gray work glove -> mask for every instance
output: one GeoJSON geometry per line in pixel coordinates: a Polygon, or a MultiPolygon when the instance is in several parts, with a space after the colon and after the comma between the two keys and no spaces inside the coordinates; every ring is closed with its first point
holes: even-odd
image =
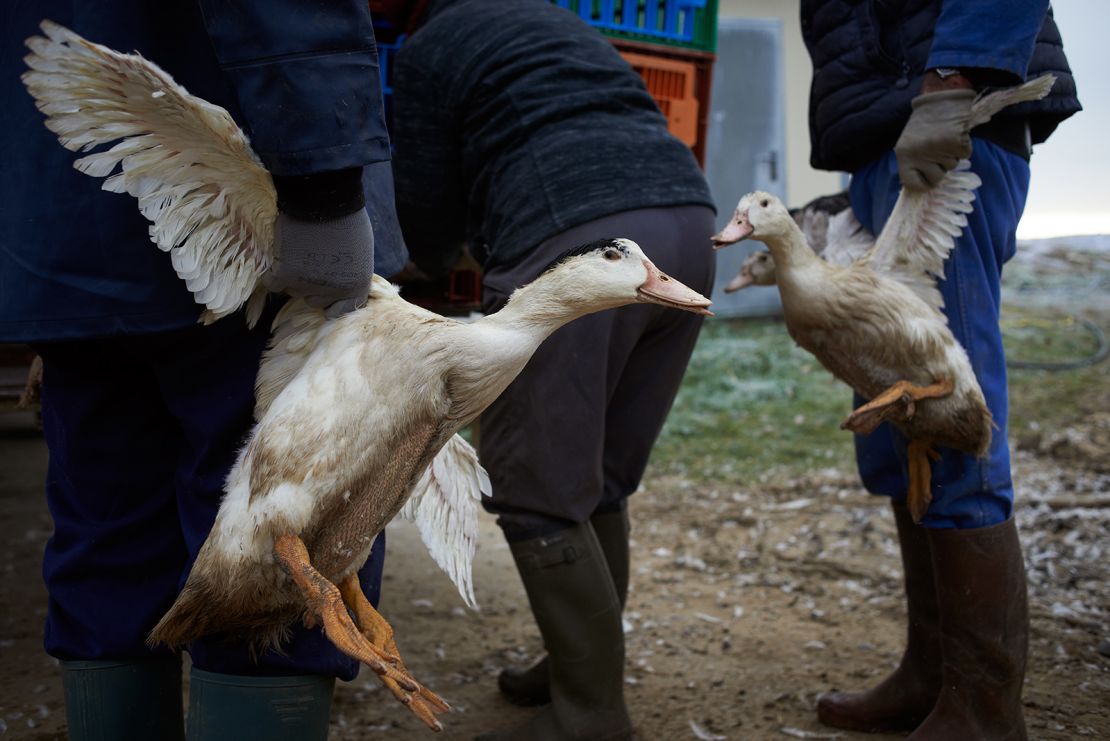
{"type": "Polygon", "coordinates": [[[263,280],[269,290],[303,298],[312,307],[325,308],[328,318],[335,318],[358,308],[366,301],[373,272],[374,237],[369,216],[364,208],[349,215],[321,222],[301,220],[279,212],[275,226],[273,265],[263,280]]]}
{"type": "Polygon", "coordinates": [[[970,157],[972,150],[969,125],[971,106],[977,96],[973,90],[955,89],[918,95],[912,102],[913,110],[895,147],[899,173],[902,184],[906,189],[923,190],[936,186],[948,171],[956,167],[959,160],[970,157]]]}

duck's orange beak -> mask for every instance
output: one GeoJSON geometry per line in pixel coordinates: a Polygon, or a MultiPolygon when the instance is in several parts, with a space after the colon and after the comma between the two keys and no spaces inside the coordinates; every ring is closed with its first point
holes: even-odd
{"type": "Polygon", "coordinates": [[[732,220],[717,234],[710,238],[715,249],[719,249],[747,238],[755,231],[749,221],[747,210],[741,211],[737,209],[732,220]]]}
{"type": "Polygon", "coordinates": [[[659,270],[650,260],[644,259],[643,262],[648,274],[647,280],[637,289],[638,300],[642,302],[650,302],[707,316],[713,315],[708,308],[712,303],[709,299],[659,270]]]}

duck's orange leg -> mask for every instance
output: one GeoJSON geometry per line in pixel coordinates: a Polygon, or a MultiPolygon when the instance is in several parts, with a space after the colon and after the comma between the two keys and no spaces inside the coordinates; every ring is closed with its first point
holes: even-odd
{"type": "Polygon", "coordinates": [[[880,424],[890,418],[901,415],[908,418],[913,416],[915,403],[923,399],[944,397],[952,392],[954,385],[950,379],[942,379],[927,386],[916,386],[905,380],[899,381],[867,403],[852,412],[841,424],[841,429],[849,429],[856,433],[865,435],[869,434],[880,424]]]}
{"type": "Polygon", "coordinates": [[[353,623],[338,588],[312,566],[308,552],[303,542],[298,536],[289,534],[275,540],[274,553],[303,595],[307,606],[306,623],[310,617],[322,624],[326,636],[340,651],[365,664],[381,677],[387,677],[409,692],[419,692],[420,686],[404,668],[397,656],[372,644],[353,623]]]}
{"type": "MultiPolygon", "coordinates": [[[[369,602],[362,591],[356,574],[352,573],[339,582],[339,590],[347,606],[354,614],[355,620],[362,632],[371,643],[388,653],[399,656],[394,639],[392,627],[369,602]]],[[[449,705],[433,692],[422,685],[415,691],[408,691],[387,675],[379,675],[380,679],[399,701],[403,703],[428,726],[436,731],[442,730],[442,726],[434,716],[450,709],[449,705]]],[[[398,659],[398,669],[408,672],[403,663],[398,659]]]]}
{"type": "Polygon", "coordinates": [[[919,522],[926,512],[932,500],[930,458],[934,461],[939,460],[940,456],[930,445],[926,440],[910,440],[907,447],[908,481],[907,506],[915,523],[919,522]]]}

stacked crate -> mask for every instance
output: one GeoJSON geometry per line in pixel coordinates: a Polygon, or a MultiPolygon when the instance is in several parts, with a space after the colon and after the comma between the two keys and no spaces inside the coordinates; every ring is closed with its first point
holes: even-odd
{"type": "MultiPolygon", "coordinates": [[[[610,39],[630,65],[644,78],[646,86],[667,118],[671,133],[692,148],[699,163],[704,166],[705,137],[708,121],[712,73],[716,49],[718,0],[551,0],[554,4],[575,13],[610,39]]],[[[386,25],[376,27],[387,122],[391,120],[391,65],[393,55],[404,42],[404,36],[398,36],[386,25]]]]}
{"type": "Polygon", "coordinates": [[[551,0],[557,5],[575,13],[610,38],[621,54],[644,79],[646,86],[667,118],[670,132],[692,148],[699,163],[704,166],[705,138],[708,122],[712,73],[716,47],[718,0],[551,0]]]}

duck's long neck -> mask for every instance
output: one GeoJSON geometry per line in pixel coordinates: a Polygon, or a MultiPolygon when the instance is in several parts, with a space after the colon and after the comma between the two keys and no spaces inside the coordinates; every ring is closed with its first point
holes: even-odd
{"type": "Polygon", "coordinates": [[[465,372],[456,373],[455,381],[458,392],[455,403],[461,406],[453,413],[468,419],[477,414],[496,398],[521,370],[546,338],[569,321],[599,309],[596,300],[588,303],[578,298],[560,295],[556,301],[556,291],[563,291],[559,285],[537,281],[514,292],[509,301],[501,310],[464,327],[464,336],[471,338],[455,347],[455,364],[465,372]],[[470,372],[480,368],[482,372],[470,372]]]}
{"type": "Polygon", "coordinates": [[[806,242],[804,234],[796,224],[791,224],[791,228],[787,229],[784,234],[774,234],[759,238],[768,246],[774,260],[776,277],[781,282],[783,278],[789,278],[790,274],[806,267],[822,264],[823,262],[809,246],[806,242]]]}
{"type": "Polygon", "coordinates": [[[596,300],[591,300],[569,288],[560,289],[557,284],[541,278],[514,291],[506,305],[499,311],[482,320],[492,327],[500,327],[527,335],[538,345],[561,326],[577,318],[606,307],[598,306],[596,300]]]}

